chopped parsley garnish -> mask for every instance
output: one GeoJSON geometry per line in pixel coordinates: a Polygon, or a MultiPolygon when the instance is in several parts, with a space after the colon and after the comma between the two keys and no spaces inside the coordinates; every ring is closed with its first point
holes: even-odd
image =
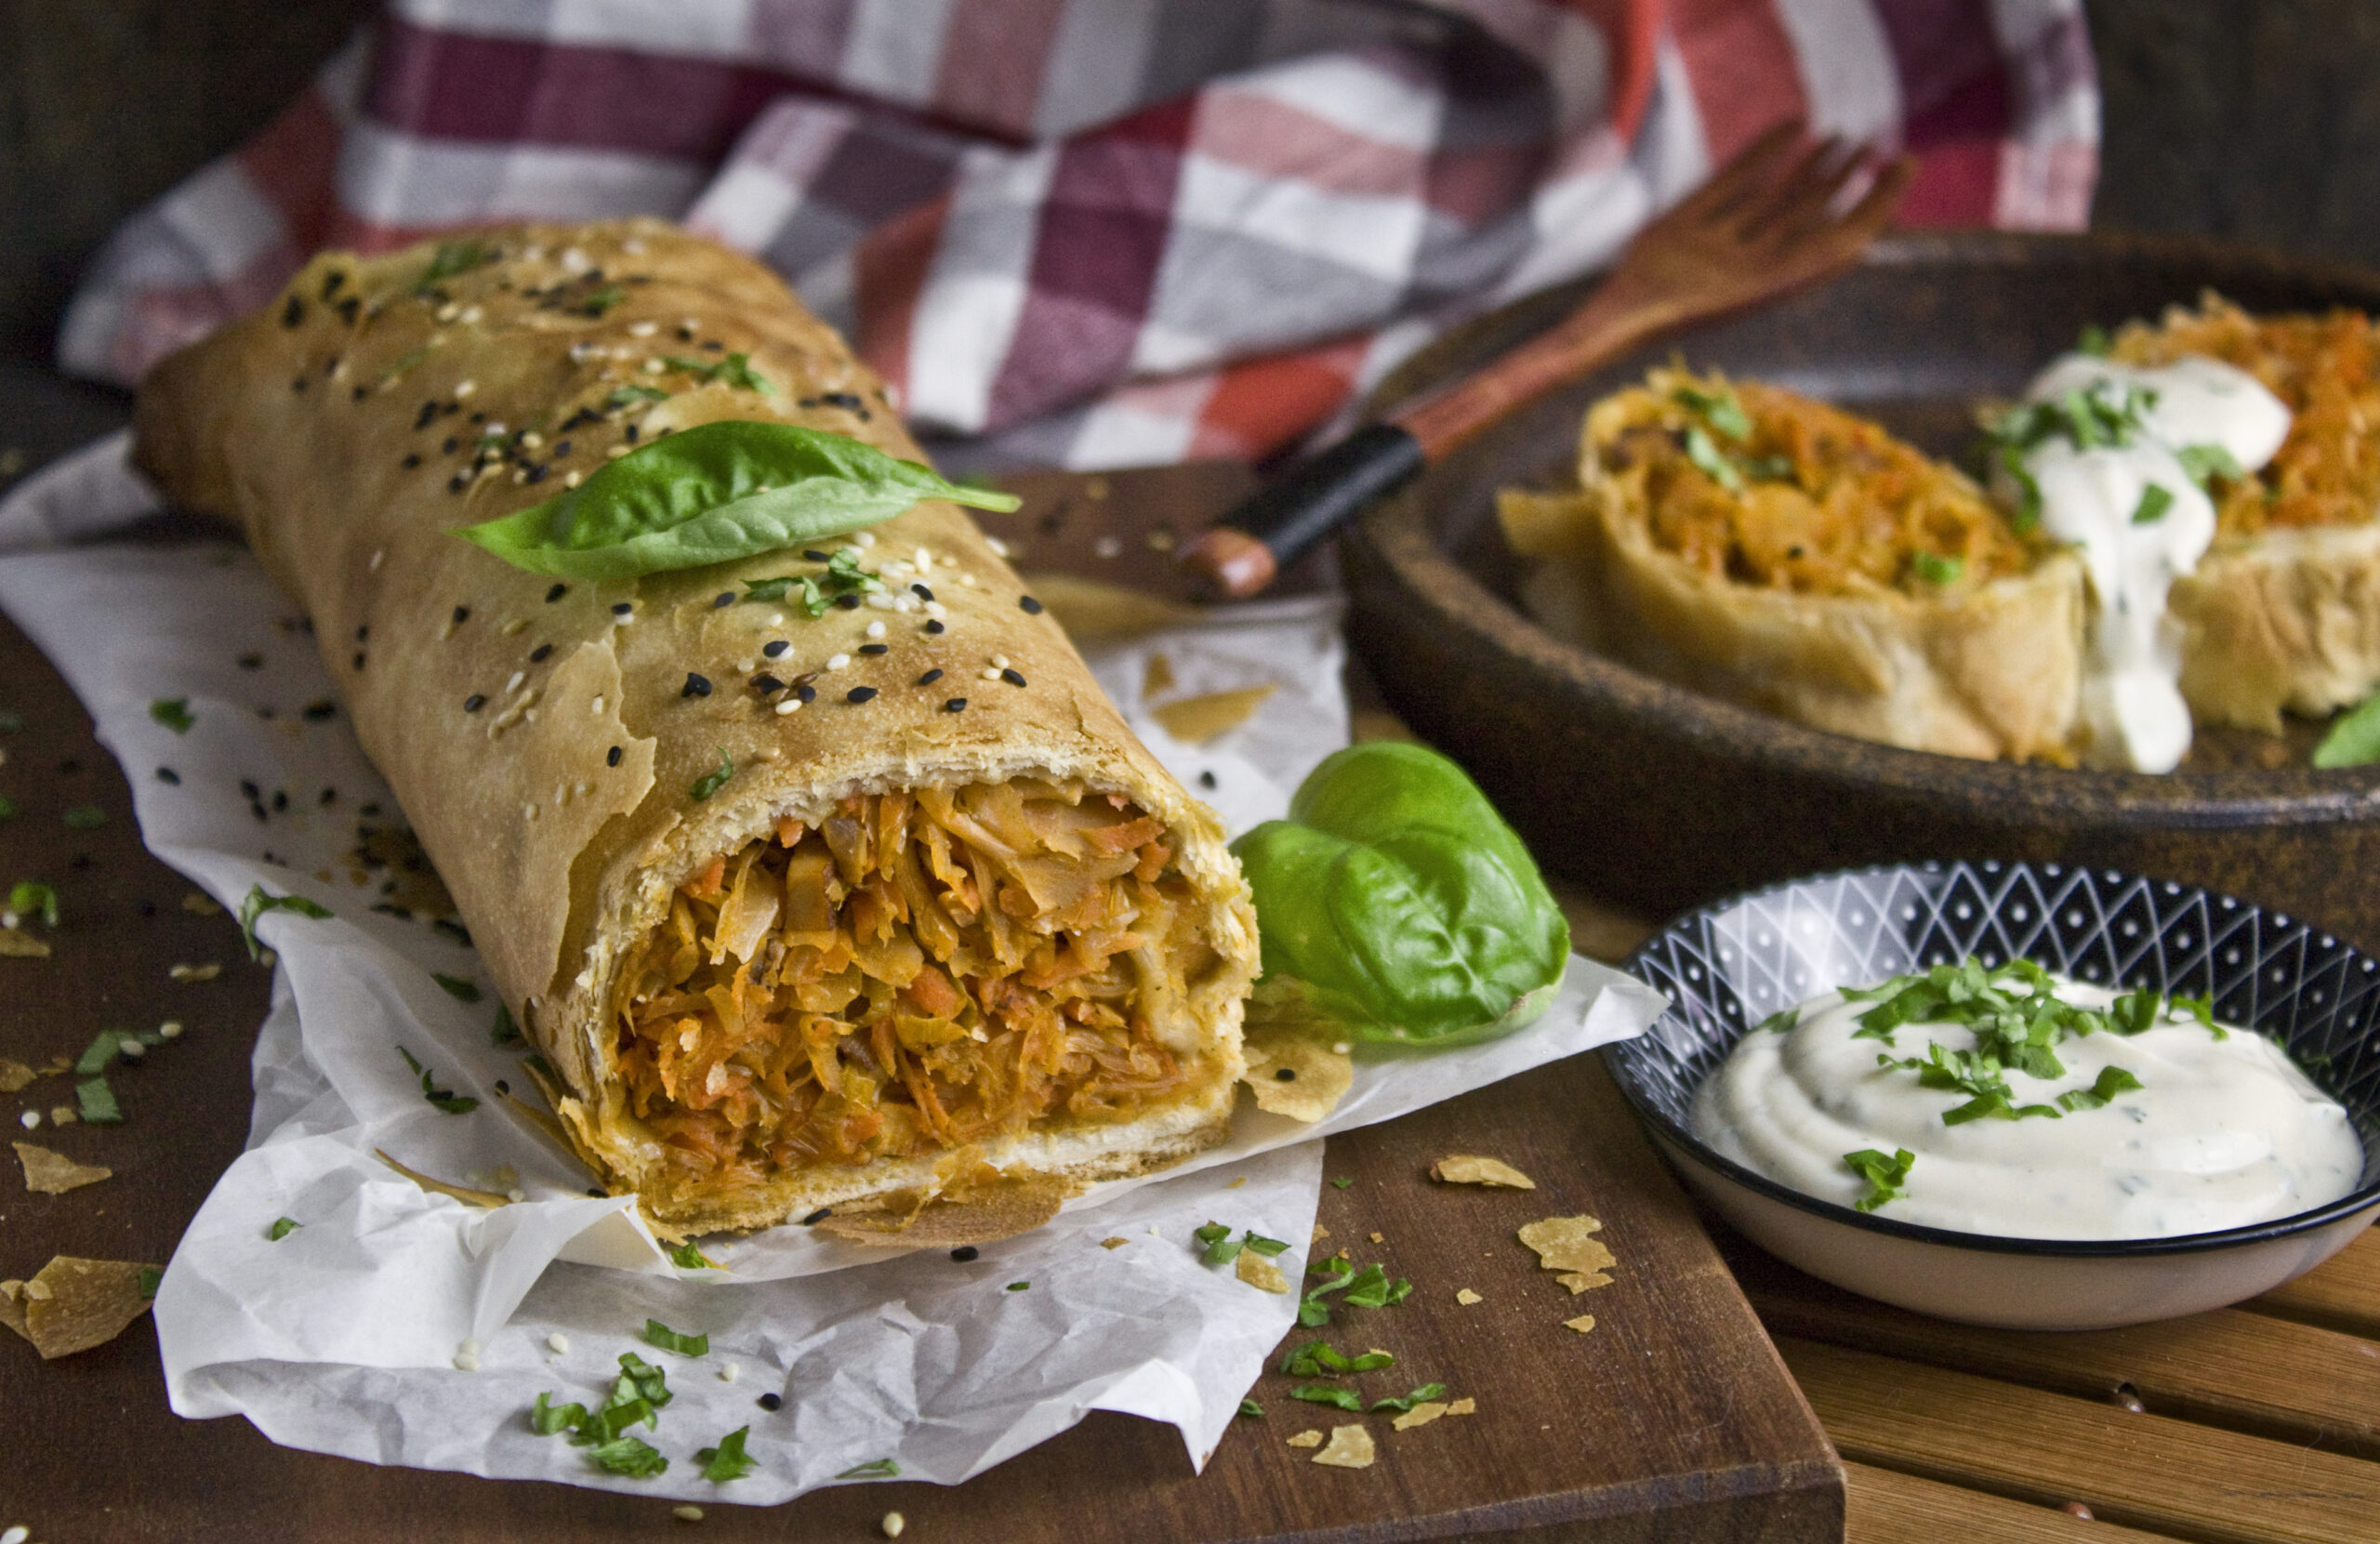
{"type": "Polygon", "coordinates": [[[120,1104],[106,1079],[102,1076],[78,1083],[76,1087],[77,1111],[80,1120],[86,1124],[121,1124],[124,1118],[120,1104]]]}
{"type": "Polygon", "coordinates": [[[1442,1382],[1433,1382],[1417,1387],[1405,1396],[1384,1398],[1374,1403],[1368,1407],[1372,1411],[1394,1410],[1409,1413],[1415,1404],[1442,1398],[1448,1392],[1448,1385],[1442,1382]]]}
{"type": "Polygon", "coordinates": [[[655,402],[668,400],[670,393],[656,388],[640,384],[626,384],[615,388],[604,400],[603,406],[606,411],[615,411],[641,402],[655,402]]]}
{"type": "Polygon", "coordinates": [[[2103,1107],[2120,1093],[2140,1089],[2144,1087],[2135,1075],[2119,1066],[2109,1065],[2102,1068],[2092,1089],[2070,1090],[2058,1096],[2057,1102],[2065,1110],[2072,1112],[2103,1107]]]}
{"type": "Polygon", "coordinates": [[[60,897],[54,887],[44,881],[29,879],[18,882],[10,889],[7,910],[20,917],[38,916],[47,927],[54,930],[60,925],[60,897]]]}
{"type": "Polygon", "coordinates": [[[467,979],[433,972],[431,977],[435,983],[456,1000],[468,1004],[474,1004],[481,1000],[483,993],[476,983],[467,979]]]}
{"type": "Polygon", "coordinates": [[[2011,527],[2020,534],[2030,533],[2038,527],[2043,514],[2043,499],[2037,481],[2024,465],[2021,448],[2013,444],[2001,444],[1997,450],[1997,460],[2000,468],[2016,490],[2017,507],[2011,519],[2011,527]]]}
{"type": "Polygon", "coordinates": [[[1324,1275],[1337,1266],[1337,1272],[1305,1292],[1301,1300],[1298,1320],[1302,1326],[1312,1328],[1330,1324],[1329,1294],[1344,1291],[1344,1301],[1353,1306],[1378,1308],[1402,1302],[1411,1290],[1410,1281],[1400,1278],[1392,1284],[1380,1264],[1369,1265],[1359,1272],[1342,1256],[1308,1266],[1309,1275],[1324,1275]]]}
{"type": "Polygon", "coordinates": [[[2080,331],[2074,351],[2096,357],[2105,357],[2109,351],[2112,340],[2107,330],[2097,323],[2088,323],[2080,331]]]}
{"type": "Polygon", "coordinates": [[[733,388],[752,390],[762,395],[774,395],[774,386],[751,368],[748,352],[735,351],[716,362],[673,355],[664,357],[663,363],[671,369],[693,375],[705,385],[718,380],[733,388]]]}
{"type": "Polygon", "coordinates": [[[1712,481],[1731,491],[1740,491],[1743,485],[1743,475],[1717,446],[1707,431],[1698,425],[1687,427],[1684,436],[1684,447],[1688,460],[1712,481]]]}
{"type": "Polygon", "coordinates": [[[480,1102],[474,1097],[456,1095],[453,1090],[437,1087],[432,1074],[405,1048],[398,1046],[399,1052],[413,1072],[418,1075],[425,1100],[434,1107],[450,1115],[465,1115],[476,1109],[480,1102]]]}
{"type": "Polygon", "coordinates": [[[1354,1307],[1380,1308],[1402,1302],[1411,1292],[1411,1281],[1401,1278],[1392,1283],[1380,1264],[1374,1263],[1364,1268],[1346,1288],[1343,1300],[1354,1307]]]}
{"type": "Polygon", "coordinates": [[[1290,1389],[1289,1395],[1292,1399],[1329,1405],[1360,1414],[1364,1408],[1361,1397],[1352,1389],[1316,1384],[1305,1384],[1290,1389]]]}
{"type": "Polygon", "coordinates": [[[719,767],[698,778],[690,787],[690,797],[696,802],[706,801],[715,794],[733,777],[734,770],[734,763],[722,746],[719,748],[721,759],[719,767]]]}
{"type": "Polygon", "coordinates": [[[25,727],[25,721],[21,715],[10,709],[0,709],[0,732],[10,733],[21,732],[25,727]]]}
{"type": "Polygon", "coordinates": [[[153,720],[168,728],[178,734],[186,733],[195,721],[189,711],[187,698],[153,700],[150,706],[149,714],[153,720]]]}
{"type": "Polygon", "coordinates": [[[132,1042],[143,1047],[165,1044],[165,1036],[154,1031],[134,1031],[110,1028],[101,1030],[76,1061],[73,1070],[78,1075],[87,1076],[103,1073],[119,1053],[125,1042],[132,1042]]]}
{"type": "Polygon", "coordinates": [[[835,1478],[841,1480],[887,1479],[897,1477],[901,1471],[893,1458],[886,1458],[862,1463],[839,1473],[835,1478]]]}
{"type": "Polygon", "coordinates": [[[757,1461],[746,1455],[745,1443],[749,1430],[748,1425],[728,1434],[715,1446],[699,1448],[694,1458],[703,1465],[703,1478],[717,1483],[723,1483],[745,1477],[757,1467],[757,1461]]]}
{"type": "Polygon", "coordinates": [[[2153,523],[2164,518],[2175,503],[2175,495],[2161,484],[2150,483],[2146,485],[2130,517],[2130,522],[2135,525],[2153,523]]]}
{"type": "Polygon", "coordinates": [[[1330,1183],[1335,1188],[1342,1191],[1352,1186],[1355,1182],[1351,1177],[1338,1177],[1330,1180],[1330,1183]]]}
{"type": "Polygon", "coordinates": [[[1798,1026],[1802,1010],[1797,1005],[1780,1010],[1765,1018],[1755,1028],[1755,1033],[1765,1031],[1782,1034],[1790,1033],[1798,1026]]]}
{"type": "Polygon", "coordinates": [[[615,1385],[614,1395],[615,1400],[632,1396],[644,1398],[656,1409],[668,1405],[674,1396],[668,1388],[664,1369],[647,1363],[631,1352],[621,1353],[617,1359],[623,1370],[615,1385]]]}
{"type": "Polygon", "coordinates": [[[1286,1375],[1303,1378],[1341,1376],[1375,1370],[1395,1365],[1395,1357],[1384,1352],[1369,1352],[1351,1358],[1334,1350],[1323,1340],[1316,1338],[1291,1351],[1282,1363],[1281,1371],[1286,1375]]]}
{"type": "Polygon", "coordinates": [[[522,1043],[523,1037],[506,1006],[499,1003],[491,1031],[491,1043],[498,1047],[522,1043]]]}
{"type": "Polygon", "coordinates": [[[1004,1289],[1008,1292],[1020,1292],[1029,1290],[1030,1285],[1029,1281],[1021,1280],[1008,1284],[1004,1289]]]}
{"type": "Polygon", "coordinates": [[[626,291],[617,285],[605,285],[590,293],[578,302],[578,309],[590,317],[599,318],[626,300],[626,291]]]}
{"type": "Polygon", "coordinates": [[[1239,1404],[1238,1414],[1243,1417],[1263,1419],[1265,1413],[1263,1406],[1251,1397],[1243,1397],[1239,1404]]]}
{"type": "Polygon", "coordinates": [[[442,242],[435,250],[432,259],[416,286],[416,294],[421,294],[441,282],[496,260],[499,255],[496,248],[475,237],[442,242]]]}
{"type": "Polygon", "coordinates": [[[19,812],[19,808],[14,801],[4,795],[0,795],[0,819],[14,818],[19,812]]]}
{"type": "Polygon", "coordinates": [[[566,1430],[575,1430],[588,1419],[585,1405],[575,1402],[560,1405],[550,1405],[550,1393],[540,1392],[536,1399],[529,1416],[533,1431],[539,1435],[553,1435],[566,1430]]]}
{"type": "Polygon", "coordinates": [[[2320,769],[2336,769],[2365,765],[2380,759],[2380,693],[2376,693],[2334,721],[2310,755],[2311,765],[2320,769]]]}
{"type": "Polygon", "coordinates": [[[1964,561],[1956,555],[1941,555],[1919,549],[1912,557],[1912,569],[1919,578],[1929,585],[1942,587],[1956,583],[1964,570],[1964,561]]]}
{"type": "Polygon", "coordinates": [[[681,1269],[716,1269],[714,1265],[694,1243],[689,1242],[670,1247],[667,1251],[673,1264],[681,1269]]]}
{"type": "Polygon", "coordinates": [[[253,959],[260,959],[262,951],[257,933],[257,924],[264,913],[285,910],[313,919],[329,919],[334,914],[311,899],[294,894],[271,896],[259,885],[253,885],[240,906],[239,917],[245,942],[253,959]]]}
{"type": "Polygon", "coordinates": [[[588,1457],[597,1468],[613,1474],[641,1478],[656,1476],[668,1469],[669,1460],[640,1437],[622,1437],[598,1444],[589,1449],[588,1457]]]}
{"type": "Polygon", "coordinates": [[[268,1231],[269,1241],[277,1242],[303,1226],[293,1219],[284,1216],[275,1220],[271,1225],[268,1231]]]}
{"type": "Polygon", "coordinates": [[[1202,1260],[1209,1264],[1223,1264],[1233,1262],[1244,1248],[1268,1258],[1278,1256],[1289,1247],[1287,1243],[1244,1231],[1238,1240],[1229,1239],[1230,1230],[1227,1225],[1212,1221],[1194,1231],[1194,1238],[1203,1247],[1202,1260]]]}
{"type": "Polygon", "coordinates": [[[2215,443],[2202,443],[2184,447],[2175,454],[2186,472],[2203,489],[2215,478],[2236,482],[2245,479],[2245,470],[2232,454],[2224,446],[2215,443]]]}
{"type": "Polygon", "coordinates": [[[1903,1194],[1907,1179],[1915,1160],[1915,1155],[1907,1149],[1897,1149],[1891,1156],[1871,1148],[1844,1155],[1845,1165],[1871,1185],[1871,1194],[1856,1203],[1857,1209],[1870,1213],[1903,1194]]]}
{"type": "Polygon", "coordinates": [[[2063,437],[2079,449],[2127,446],[2143,428],[2142,415],[2154,407],[2159,394],[2139,386],[2099,379],[2083,388],[2069,389],[2056,400],[2023,402],[2008,410],[1989,430],[1990,437],[2000,445],[2020,452],[2030,451],[2053,439],[2063,437]]]}
{"type": "Polygon", "coordinates": [[[671,1330],[656,1319],[648,1318],[642,1337],[650,1344],[685,1356],[695,1357],[707,1355],[708,1349],[707,1334],[682,1335],[671,1330]]]}

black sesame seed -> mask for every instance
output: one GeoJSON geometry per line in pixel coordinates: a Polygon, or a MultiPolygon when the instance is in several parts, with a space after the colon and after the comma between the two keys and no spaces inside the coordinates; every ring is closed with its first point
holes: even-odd
{"type": "Polygon", "coordinates": [[[953,1260],[963,1263],[972,1261],[979,1258],[979,1248],[973,1246],[964,1246],[950,1250],[950,1257],[953,1260]]]}
{"type": "Polygon", "coordinates": [[[689,672],[681,691],[681,697],[708,696],[711,692],[711,681],[698,673],[689,672]]]}
{"type": "Polygon", "coordinates": [[[734,603],[735,597],[733,592],[722,592],[716,596],[712,604],[714,609],[722,609],[734,603]]]}
{"type": "Polygon", "coordinates": [[[629,615],[633,613],[634,607],[632,602],[624,601],[615,603],[611,608],[613,614],[620,616],[629,615]]]}
{"type": "Polygon", "coordinates": [[[472,944],[469,931],[459,923],[450,918],[438,918],[431,921],[433,930],[453,939],[461,945],[469,947],[472,944]]]}
{"type": "Polygon", "coordinates": [[[857,610],[861,603],[861,598],[856,594],[847,593],[839,597],[836,603],[843,610],[857,610]]]}
{"type": "Polygon", "coordinates": [[[721,340],[705,340],[699,347],[706,351],[723,351],[725,346],[721,340]]]}
{"type": "Polygon", "coordinates": [[[549,468],[545,465],[539,464],[529,467],[524,482],[529,484],[535,484],[543,481],[549,473],[549,468]]]}
{"type": "Polygon", "coordinates": [[[261,653],[254,652],[239,655],[237,663],[241,668],[251,670],[260,669],[263,666],[264,659],[261,653]]]}
{"type": "Polygon", "coordinates": [[[922,600],[928,601],[932,601],[935,598],[931,588],[921,582],[913,582],[909,587],[914,594],[922,600]]]}
{"type": "Polygon", "coordinates": [[[881,642],[863,644],[857,652],[864,655],[883,655],[889,652],[889,645],[881,642]]]}
{"type": "Polygon", "coordinates": [[[940,635],[946,630],[945,624],[939,620],[930,620],[926,623],[923,631],[929,635],[940,635]]]}
{"type": "Polygon", "coordinates": [[[847,693],[847,701],[853,704],[862,704],[871,700],[879,694],[877,688],[862,686],[852,689],[847,693]]]}
{"type": "Polygon", "coordinates": [[[137,903],[137,909],[139,915],[144,917],[153,917],[156,914],[157,908],[154,903],[145,898],[137,903]]]}
{"type": "Polygon", "coordinates": [[[459,473],[449,479],[447,488],[450,494],[460,494],[469,486],[469,478],[459,473]]]}
{"type": "Polygon", "coordinates": [[[355,297],[351,297],[337,303],[336,308],[343,322],[351,326],[356,321],[361,309],[361,302],[355,297]]]}
{"type": "Polygon", "coordinates": [[[823,394],[820,400],[826,404],[855,412],[863,410],[866,404],[862,399],[853,393],[837,391],[823,394]]]}
{"type": "Polygon", "coordinates": [[[1003,668],[999,675],[1001,680],[1014,686],[1023,687],[1028,684],[1021,673],[1012,668],[1003,668]]]}
{"type": "Polygon", "coordinates": [[[1040,614],[1046,608],[1034,597],[1027,595],[1020,598],[1019,605],[1027,614],[1040,614]]]}
{"type": "Polygon", "coordinates": [[[529,658],[532,663],[541,663],[551,654],[553,648],[552,643],[543,643],[531,653],[529,658]]]}
{"type": "Polygon", "coordinates": [[[181,777],[171,767],[160,766],[154,770],[157,780],[169,785],[180,785],[181,777]]]}
{"type": "Polygon", "coordinates": [[[337,793],[335,787],[325,786],[322,791],[318,800],[319,804],[325,807],[337,802],[337,793]]]}
{"type": "Polygon", "coordinates": [[[308,382],[302,375],[292,379],[291,389],[296,393],[301,393],[305,391],[308,382]]]}
{"type": "Polygon", "coordinates": [[[365,653],[359,652],[352,656],[352,667],[359,672],[364,669],[365,665],[365,653]]]}
{"type": "Polygon", "coordinates": [[[452,613],[453,623],[458,626],[467,621],[470,614],[469,607],[458,605],[455,607],[452,613]]]}
{"type": "Polygon", "coordinates": [[[753,689],[764,694],[778,693],[786,690],[786,683],[773,675],[765,673],[754,676],[749,683],[753,689]]]}
{"type": "Polygon", "coordinates": [[[1294,1080],[1296,1076],[1295,1070],[1289,1067],[1284,1066],[1277,1069],[1275,1075],[1276,1080],[1285,1082],[1294,1080]]]}
{"type": "Polygon", "coordinates": [[[830,561],[830,553],[813,548],[804,550],[802,554],[803,560],[816,562],[826,562],[830,561]]]}
{"type": "Polygon", "coordinates": [[[367,802],[360,807],[359,813],[367,818],[378,818],[382,812],[381,807],[377,801],[367,802]]]}
{"type": "Polygon", "coordinates": [[[789,642],[783,640],[773,640],[763,646],[762,653],[766,658],[774,659],[780,657],[789,650],[789,642]]]}
{"type": "Polygon", "coordinates": [[[1210,771],[1202,771],[1198,775],[1198,783],[1204,788],[1211,790],[1219,785],[1214,772],[1210,771]]]}
{"type": "Polygon", "coordinates": [[[273,719],[276,716],[275,709],[270,706],[260,706],[257,709],[259,718],[269,721],[273,719]]]}
{"type": "Polygon", "coordinates": [[[434,401],[424,401],[417,413],[413,429],[417,432],[426,429],[436,417],[438,411],[438,403],[434,401]]]}
{"type": "Polygon", "coordinates": [[[560,441],[554,445],[552,455],[557,457],[566,456],[571,453],[572,442],[565,439],[560,441]]]}
{"type": "Polygon", "coordinates": [[[477,424],[484,422],[487,416],[483,411],[470,414],[469,419],[469,423],[477,424]]]}
{"type": "Polygon", "coordinates": [[[486,698],[484,694],[472,693],[466,698],[463,706],[466,712],[478,712],[484,705],[486,698]]]}
{"type": "Polygon", "coordinates": [[[351,388],[351,400],[360,402],[369,395],[369,391],[366,387],[360,385],[351,388]]]}
{"type": "Polygon", "coordinates": [[[419,455],[416,453],[409,453],[401,459],[401,467],[404,469],[413,469],[418,468],[422,462],[419,455]]]}
{"type": "Polygon", "coordinates": [[[606,761],[608,767],[616,767],[620,764],[623,758],[623,747],[615,745],[610,747],[607,753],[606,761]]]}
{"type": "Polygon", "coordinates": [[[456,453],[459,447],[459,441],[457,437],[450,436],[442,442],[442,453],[450,455],[456,453]]]}
{"type": "Polygon", "coordinates": [[[967,706],[967,699],[963,697],[955,697],[945,701],[943,707],[944,712],[955,713],[961,711],[967,706]]]}
{"type": "Polygon", "coordinates": [[[809,1226],[813,1225],[832,1215],[832,1207],[820,1207],[803,1217],[800,1221],[800,1225],[809,1226]]]}
{"type": "Polygon", "coordinates": [[[288,810],[289,800],[285,790],[276,790],[272,798],[271,806],[275,812],[284,812],[288,810]]]}
{"type": "Polygon", "coordinates": [[[544,598],[549,604],[557,601],[566,594],[568,587],[566,584],[557,583],[550,587],[544,598]]]}
{"type": "Polygon", "coordinates": [[[302,323],[305,312],[304,304],[299,297],[292,293],[286,301],[282,315],[282,324],[286,328],[296,328],[302,323]]]}
{"type": "Polygon", "coordinates": [[[628,442],[634,443],[640,439],[641,426],[632,423],[625,427],[625,438],[628,442]]]}
{"type": "Polygon", "coordinates": [[[355,633],[355,640],[360,643],[368,640],[369,631],[368,625],[357,627],[355,633]]]}
{"type": "Polygon", "coordinates": [[[511,1092],[508,1080],[498,1079],[494,1085],[495,1090],[501,1096],[508,1095],[511,1092]]]}
{"type": "Polygon", "coordinates": [[[773,1413],[782,1409],[783,1400],[781,1394],[772,1392],[760,1395],[757,1403],[760,1408],[773,1413]]]}
{"type": "Polygon", "coordinates": [[[930,684],[941,679],[945,673],[942,668],[936,667],[926,672],[918,679],[917,684],[921,686],[930,684]]]}
{"type": "Polygon", "coordinates": [[[302,710],[302,717],[308,720],[316,722],[326,721],[335,716],[337,709],[333,702],[324,699],[307,705],[302,710]]]}
{"type": "Polygon", "coordinates": [[[793,688],[795,696],[805,705],[813,702],[816,697],[816,689],[806,681],[800,681],[793,688]]]}
{"type": "Polygon", "coordinates": [[[242,793],[252,801],[260,797],[260,787],[251,780],[242,780],[238,785],[242,793]]]}
{"type": "Polygon", "coordinates": [[[588,1187],[586,1193],[589,1198],[604,1198],[608,1193],[600,1187],[588,1187]]]}

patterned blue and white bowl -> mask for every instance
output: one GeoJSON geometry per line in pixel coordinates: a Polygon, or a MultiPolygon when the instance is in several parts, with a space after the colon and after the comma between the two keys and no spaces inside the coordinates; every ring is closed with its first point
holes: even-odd
{"type": "Polygon", "coordinates": [[[2298,1276],[2347,1246],[2380,1207],[2380,962],[2317,928],[2200,887],[2058,864],[1987,862],[1890,865],[1794,880],[1719,904],[1671,924],[1631,957],[1625,969],[1671,995],[1673,1006],[1646,1036],[1605,1049],[1607,1066],[1675,1168],[1709,1206],[1752,1240],[1804,1271],[1879,1300],[1964,1322],[2027,1329],[2088,1329],[2168,1318],[2232,1304],[2298,1276]],[[2005,1238],[1914,1225],[1806,1196],[1714,1153],[1690,1130],[1691,1096],[1750,1026],[1781,1009],[1838,985],[1861,985],[1974,954],[1992,965],[2016,955],[2082,981],[2213,997],[2217,1018],[2273,1035],[2352,1115],[2366,1152],[2361,1183],[2346,1198],[2292,1217],[2224,1231],[2153,1239],[2093,1242],[2005,1238]]]}

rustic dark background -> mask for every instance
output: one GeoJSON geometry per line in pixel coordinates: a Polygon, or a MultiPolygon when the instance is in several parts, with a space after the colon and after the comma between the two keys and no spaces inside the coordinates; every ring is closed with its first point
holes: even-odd
{"type": "MultiPolygon", "coordinates": [[[[371,7],[361,0],[0,0],[0,357],[46,359],[57,314],[79,267],[119,218],[250,132],[286,101],[371,7]]],[[[2094,222],[2105,228],[2209,233],[2380,262],[2380,7],[2370,0],[2087,0],[2105,89],[2105,159],[2094,222]]]]}

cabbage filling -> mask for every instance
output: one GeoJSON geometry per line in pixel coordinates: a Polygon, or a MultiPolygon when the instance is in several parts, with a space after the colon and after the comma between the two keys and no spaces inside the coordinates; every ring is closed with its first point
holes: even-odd
{"type": "Polygon", "coordinates": [[[628,962],[618,1013],[616,1063],[631,1112],[654,1134],[681,1181],[759,1181],[774,1172],[931,1155],[1038,1128],[1126,1121],[1199,1078],[1190,990],[1222,961],[1199,938],[1192,888],[1176,867],[1162,823],[1121,796],[1030,777],[1000,784],[850,796],[816,826],[781,818],[774,835],[718,858],[673,893],[668,915],[628,962]]]}

